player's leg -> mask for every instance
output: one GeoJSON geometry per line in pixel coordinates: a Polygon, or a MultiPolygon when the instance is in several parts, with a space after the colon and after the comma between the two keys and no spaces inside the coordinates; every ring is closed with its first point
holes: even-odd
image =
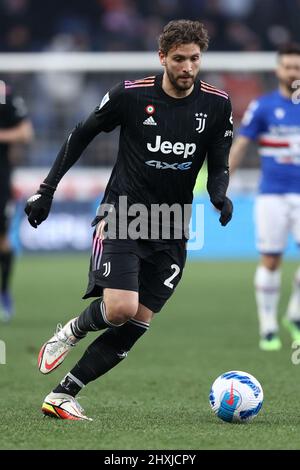
{"type": "MultiPolygon", "coordinates": [[[[75,398],[82,388],[90,382],[95,380],[113,368],[123,360],[134,345],[148,329],[153,313],[150,309],[140,304],[135,317],[118,327],[110,327],[89,346],[83,356],[74,367],[44,400],[42,410],[45,414],[57,417],[63,419],[87,419],[82,409],[75,398]]],[[[107,289],[104,290],[104,298],[110,298],[106,297],[107,289]]]]}
{"type": "MultiPolygon", "coordinates": [[[[56,388],[45,398],[42,410],[47,414],[65,419],[69,419],[66,414],[70,411],[70,401],[74,407],[76,403],[75,396],[85,385],[106,373],[122,361],[139,338],[147,331],[154,312],[160,311],[164,304],[174,292],[181,277],[186,258],[186,249],[185,242],[181,241],[173,244],[164,251],[155,252],[141,263],[141,269],[139,274],[140,284],[139,296],[140,302],[136,316],[120,326],[109,328],[89,346],[81,359],[56,388]],[[63,413],[59,410],[63,407],[63,413]]],[[[86,419],[85,415],[80,417],[80,408],[76,407],[78,419],[86,419]]],[[[106,301],[106,289],[103,296],[106,301]]]]}
{"type": "MultiPolygon", "coordinates": [[[[283,324],[289,331],[293,340],[300,341],[300,268],[299,266],[295,273],[292,286],[292,290],[288,304],[286,314],[283,318],[283,324]]],[[[292,194],[287,196],[290,206],[290,211],[289,211],[291,222],[291,228],[294,238],[300,248],[300,195],[292,194]]]]}
{"type": "Polygon", "coordinates": [[[10,286],[14,257],[14,253],[9,240],[7,232],[8,232],[8,220],[9,198],[8,191],[5,190],[5,194],[3,194],[1,189],[0,198],[0,264],[1,286],[0,298],[4,321],[8,321],[13,317],[14,309],[10,286]]]}
{"type": "Polygon", "coordinates": [[[281,259],[281,255],[262,255],[260,264],[257,268],[255,275],[255,284],[256,298],[258,313],[260,338],[260,348],[263,350],[277,350],[281,348],[281,342],[278,336],[278,331],[277,308],[280,295],[281,279],[280,267],[281,259]]]}
{"type": "Polygon", "coordinates": [[[138,257],[134,252],[134,245],[130,245],[130,249],[128,253],[128,243],[116,240],[112,241],[104,240],[100,251],[101,255],[95,263],[95,256],[91,258],[88,289],[85,298],[91,296],[101,296],[105,290],[104,296],[95,300],[77,317],[72,319],[63,327],[59,326],[54,336],[47,341],[41,349],[38,362],[40,371],[45,374],[49,373],[59,366],[75,345],[91,331],[99,331],[111,327],[118,327],[136,315],[138,307],[138,279],[139,261],[138,257]]]}
{"type": "Polygon", "coordinates": [[[168,247],[164,250],[155,252],[150,256],[143,260],[141,264],[139,299],[142,304],[146,306],[155,313],[158,313],[173,294],[181,279],[186,260],[186,243],[183,239],[176,242],[170,243],[168,247]]]}
{"type": "Polygon", "coordinates": [[[282,346],[278,335],[278,328],[277,311],[280,294],[281,282],[281,275],[280,271],[281,257],[285,247],[289,228],[288,213],[288,209],[284,196],[268,195],[261,195],[257,198],[256,205],[256,224],[257,246],[258,250],[261,254],[261,261],[256,271],[254,280],[259,323],[260,341],[260,348],[264,350],[278,350],[282,346]]]}
{"type": "Polygon", "coordinates": [[[103,298],[96,299],[77,317],[67,322],[65,326],[58,325],[57,330],[54,335],[41,348],[38,359],[39,369],[42,373],[47,374],[56,369],[64,360],[67,355],[78,342],[86,336],[89,331],[99,331],[111,327],[118,327],[124,324],[128,320],[136,315],[138,304],[138,293],[134,291],[130,291],[115,289],[105,289],[103,298]]]}

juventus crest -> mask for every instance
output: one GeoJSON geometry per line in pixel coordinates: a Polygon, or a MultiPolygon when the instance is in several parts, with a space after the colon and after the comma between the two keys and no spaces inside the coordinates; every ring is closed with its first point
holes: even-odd
{"type": "Polygon", "coordinates": [[[196,121],[198,121],[198,127],[196,127],[196,131],[199,133],[202,133],[204,131],[206,122],[207,114],[201,113],[195,113],[196,121]]]}

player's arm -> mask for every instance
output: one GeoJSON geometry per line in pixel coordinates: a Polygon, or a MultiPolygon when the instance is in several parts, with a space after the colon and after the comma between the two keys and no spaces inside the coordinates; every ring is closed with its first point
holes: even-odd
{"type": "Polygon", "coordinates": [[[229,167],[228,165],[229,153],[232,142],[233,130],[233,126],[232,111],[230,101],[225,100],[223,112],[219,114],[207,153],[207,164],[208,172],[207,189],[212,203],[217,209],[221,211],[220,220],[221,225],[225,226],[232,218],[233,207],[232,203],[226,195],[229,182],[229,167]]]}
{"type": "Polygon", "coordinates": [[[33,128],[30,119],[29,120],[27,109],[24,101],[22,97],[14,95],[7,93],[6,98],[6,103],[2,106],[5,106],[6,122],[6,126],[1,128],[0,129],[0,143],[7,144],[28,143],[32,140],[33,136],[33,128]]]}
{"type": "Polygon", "coordinates": [[[239,166],[243,159],[246,153],[248,147],[251,141],[255,141],[260,132],[263,132],[264,128],[263,109],[261,102],[259,101],[252,101],[249,105],[243,117],[239,131],[239,135],[234,141],[230,151],[229,162],[230,174],[232,175],[239,166]]]}
{"type": "Polygon", "coordinates": [[[234,141],[232,146],[231,149],[229,157],[229,163],[230,175],[232,175],[237,168],[238,168],[244,157],[247,149],[251,141],[252,140],[248,137],[241,135],[239,135],[234,141]]]}
{"type": "Polygon", "coordinates": [[[102,131],[109,132],[122,123],[122,93],[123,89],[122,85],[119,85],[106,94],[101,103],[90,115],[84,123],[79,123],[71,132],[61,148],[49,173],[41,185],[37,193],[28,199],[25,209],[30,224],[35,228],[48,217],[51,207],[53,196],[61,179],[71,167],[75,164],[91,141],[102,131]]]}
{"type": "Polygon", "coordinates": [[[25,119],[18,124],[11,128],[5,129],[0,129],[0,143],[10,144],[25,143],[23,144],[29,143],[32,139],[34,134],[32,125],[30,119],[25,119]]]}

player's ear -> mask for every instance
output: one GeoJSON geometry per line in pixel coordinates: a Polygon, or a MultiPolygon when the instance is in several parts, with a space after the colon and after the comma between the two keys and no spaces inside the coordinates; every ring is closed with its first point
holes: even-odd
{"type": "Polygon", "coordinates": [[[165,66],[166,64],[166,56],[160,49],[158,52],[161,65],[165,66]]]}

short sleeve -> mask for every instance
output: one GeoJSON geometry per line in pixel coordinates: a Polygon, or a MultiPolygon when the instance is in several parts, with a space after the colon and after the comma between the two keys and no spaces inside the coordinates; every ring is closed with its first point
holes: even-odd
{"type": "Polygon", "coordinates": [[[249,105],[243,117],[239,131],[239,135],[247,137],[252,140],[256,140],[259,134],[265,131],[265,123],[263,117],[263,107],[261,102],[258,100],[256,101],[252,101],[249,105]]]}
{"type": "Polygon", "coordinates": [[[28,118],[28,113],[27,108],[24,101],[22,97],[13,95],[12,95],[7,96],[5,107],[6,106],[7,107],[6,111],[7,119],[7,124],[11,127],[17,125],[22,121],[27,118],[28,118]]]}

